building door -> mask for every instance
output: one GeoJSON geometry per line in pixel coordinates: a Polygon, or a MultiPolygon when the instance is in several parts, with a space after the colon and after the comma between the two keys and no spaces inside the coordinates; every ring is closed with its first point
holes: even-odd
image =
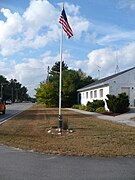
{"type": "Polygon", "coordinates": [[[124,93],[125,91],[126,95],[128,95],[128,96],[130,100],[130,87],[121,87],[121,93],[124,93]]]}
{"type": "Polygon", "coordinates": [[[81,104],[81,93],[78,93],[77,96],[77,103],[80,104],[81,104]]]}

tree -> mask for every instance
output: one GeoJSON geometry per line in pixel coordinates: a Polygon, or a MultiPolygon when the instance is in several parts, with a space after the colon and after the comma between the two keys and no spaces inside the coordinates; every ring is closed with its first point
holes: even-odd
{"type": "Polygon", "coordinates": [[[46,107],[48,107],[57,106],[58,104],[58,96],[56,96],[54,89],[53,83],[49,83],[45,84],[46,83],[40,83],[40,87],[36,89],[36,98],[38,103],[42,103],[46,105],[46,107]]]}
{"type": "Polygon", "coordinates": [[[91,76],[87,76],[86,73],[85,73],[80,69],[76,72],[78,72],[80,79],[78,87],[78,89],[87,85],[95,81],[94,78],[93,80],[91,76]]]}
{"type": "Polygon", "coordinates": [[[77,90],[79,85],[80,79],[78,72],[74,70],[67,70],[69,71],[64,71],[63,73],[62,88],[62,104],[65,108],[65,106],[68,107],[69,107],[77,103],[77,94],[76,90],[77,90]]]}
{"type": "MultiPolygon", "coordinates": [[[[58,74],[60,71],[60,61],[57,62],[56,61],[52,68],[50,72],[50,74],[55,75],[53,74],[58,74]]],[[[64,61],[62,61],[62,71],[64,71],[68,70],[68,66],[66,65],[64,61]]]]}
{"type": "Polygon", "coordinates": [[[29,95],[27,93],[27,89],[24,85],[23,88],[21,83],[20,85],[19,81],[18,83],[16,79],[12,79],[8,81],[6,78],[1,75],[0,76],[0,87],[1,85],[0,92],[3,99],[3,100],[7,101],[6,100],[10,99],[14,102],[15,100],[24,101],[22,100],[27,100],[29,99],[29,95]]]}
{"type": "MultiPolygon", "coordinates": [[[[89,84],[94,81],[91,76],[86,76],[86,75],[80,68],[78,71],[70,69],[71,70],[69,70],[67,65],[63,62],[62,63],[62,107],[70,107],[75,104],[77,103],[77,89],[89,84]]],[[[41,83],[39,88],[36,89],[36,98],[38,102],[41,102],[47,105],[58,107],[59,95],[59,74],[60,64],[58,61],[52,68],[49,74],[49,81],[46,81],[46,83],[41,83]],[[48,95],[45,94],[48,93],[48,95]],[[49,104],[48,102],[49,99],[49,104]],[[47,99],[48,97],[48,101],[47,99]]]]}
{"type": "MultiPolygon", "coordinates": [[[[59,62],[55,62],[55,63],[49,73],[49,82],[55,82],[56,80],[57,86],[59,84],[59,80],[60,68],[60,60],[59,62]]],[[[62,61],[62,72],[65,71],[67,71],[68,70],[68,66],[63,62],[65,61],[62,61]]],[[[46,82],[48,82],[47,80],[46,82]]]]}
{"type": "Polygon", "coordinates": [[[26,101],[30,98],[28,94],[27,93],[28,90],[27,89],[24,85],[23,87],[21,87],[18,91],[19,100],[22,102],[22,101],[26,101]]]}

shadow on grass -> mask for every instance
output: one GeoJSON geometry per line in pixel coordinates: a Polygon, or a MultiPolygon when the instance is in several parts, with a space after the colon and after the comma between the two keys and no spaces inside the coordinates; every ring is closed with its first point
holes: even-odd
{"type": "MultiPolygon", "coordinates": [[[[45,120],[53,118],[54,119],[58,119],[58,111],[40,110],[30,110],[23,112],[14,118],[16,119],[18,118],[20,120],[37,120],[37,115],[38,117],[38,119],[41,120],[45,120]]],[[[62,114],[62,117],[65,118],[72,118],[76,119],[90,117],[88,118],[92,117],[92,115],[76,114],[74,113],[64,112],[64,114],[62,114]]]]}

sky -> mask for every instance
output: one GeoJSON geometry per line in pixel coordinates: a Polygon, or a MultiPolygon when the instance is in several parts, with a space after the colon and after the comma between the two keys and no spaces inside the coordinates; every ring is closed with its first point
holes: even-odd
{"type": "Polygon", "coordinates": [[[60,60],[60,42],[61,26],[58,21],[62,8],[63,2],[67,17],[73,32],[73,37],[67,39],[66,33],[63,33],[63,61],[68,65],[69,69],[79,70],[80,69],[88,75],[89,75],[93,78],[102,78],[135,66],[135,0],[69,0],[65,1],[55,0],[25,0],[21,1],[15,0],[0,0],[0,75],[2,75],[8,79],[17,79],[22,85],[27,87],[29,95],[33,97],[36,93],[34,89],[39,87],[40,82],[46,81],[48,65],[51,69],[54,64],[60,60]]]}

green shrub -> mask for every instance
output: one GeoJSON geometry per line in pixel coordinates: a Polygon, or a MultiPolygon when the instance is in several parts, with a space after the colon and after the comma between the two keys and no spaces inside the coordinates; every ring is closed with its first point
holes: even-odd
{"type": "Polygon", "coordinates": [[[93,104],[93,108],[97,109],[99,107],[104,107],[105,105],[104,101],[102,100],[95,100],[91,103],[93,104]]]}
{"type": "Polygon", "coordinates": [[[105,108],[103,107],[98,107],[96,110],[96,112],[101,113],[106,112],[105,108]]]}
{"type": "Polygon", "coordinates": [[[111,95],[109,93],[107,96],[108,99],[106,99],[107,106],[108,108],[111,112],[115,112],[115,107],[114,103],[115,105],[117,101],[117,97],[115,95],[111,95]]]}
{"type": "Polygon", "coordinates": [[[72,108],[76,109],[80,109],[79,108],[80,105],[73,105],[72,108]]]}
{"type": "Polygon", "coordinates": [[[90,102],[88,101],[86,106],[86,110],[89,111],[93,111],[94,110],[92,106],[92,102],[90,102]]]}
{"type": "Polygon", "coordinates": [[[86,110],[86,106],[84,105],[80,105],[79,108],[81,110],[86,110]]]}
{"type": "Polygon", "coordinates": [[[96,110],[90,106],[87,106],[86,109],[87,111],[94,112],[96,110]]]}
{"type": "Polygon", "coordinates": [[[128,111],[129,104],[129,100],[127,95],[125,94],[127,93],[120,93],[122,94],[118,94],[118,96],[112,95],[107,95],[108,100],[107,98],[106,101],[108,108],[111,112],[118,113],[123,113],[128,111]]]}
{"type": "Polygon", "coordinates": [[[93,111],[91,112],[96,111],[96,109],[100,107],[104,107],[105,104],[103,100],[95,100],[92,102],[88,102],[86,108],[88,111],[93,111]]]}
{"type": "Polygon", "coordinates": [[[86,110],[86,106],[84,105],[79,105],[81,104],[77,105],[74,105],[71,107],[75,109],[86,110]]]}

